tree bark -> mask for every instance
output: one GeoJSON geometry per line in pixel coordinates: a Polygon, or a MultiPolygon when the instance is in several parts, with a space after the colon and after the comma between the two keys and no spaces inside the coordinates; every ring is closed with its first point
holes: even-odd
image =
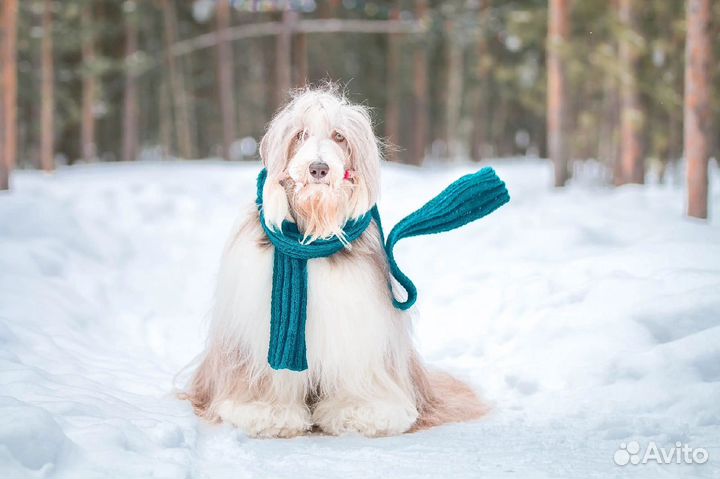
{"type": "Polygon", "coordinates": [[[292,66],[292,38],[293,26],[297,19],[297,12],[286,8],[282,13],[282,28],[276,39],[276,81],[275,106],[280,107],[285,101],[291,86],[291,82],[292,74],[291,70],[292,66]]]}
{"type": "Polygon", "coordinates": [[[234,81],[234,69],[233,48],[227,36],[227,31],[231,23],[231,17],[230,0],[219,0],[217,4],[217,30],[220,40],[217,46],[219,93],[220,107],[222,119],[223,145],[223,158],[228,161],[232,159],[231,154],[232,145],[235,139],[237,130],[235,114],[234,81]]]}
{"type": "Polygon", "coordinates": [[[52,5],[51,0],[44,0],[43,5],[42,22],[43,34],[41,48],[41,148],[40,162],[41,169],[45,171],[54,171],[54,75],[53,52],[53,28],[52,5]]]}
{"type": "Polygon", "coordinates": [[[295,41],[293,47],[293,85],[296,87],[302,87],[309,82],[308,75],[308,63],[307,40],[307,34],[300,32],[295,35],[295,41]]]}
{"type": "Polygon", "coordinates": [[[638,89],[638,64],[639,56],[638,47],[633,44],[632,36],[637,35],[636,14],[635,10],[638,6],[636,0],[619,0],[619,20],[624,29],[620,38],[619,50],[621,74],[621,113],[620,124],[621,132],[620,136],[621,152],[622,177],[619,183],[644,183],[644,145],[642,132],[644,124],[644,113],[640,101],[640,97],[638,89]]]}
{"type": "Polygon", "coordinates": [[[463,66],[463,48],[455,37],[455,26],[452,21],[448,21],[446,30],[447,32],[447,85],[445,137],[447,144],[446,154],[449,159],[454,159],[458,152],[457,148],[459,141],[459,128],[461,108],[461,104],[463,93],[463,79],[464,75],[463,66]]]}
{"type": "Polygon", "coordinates": [[[4,68],[5,62],[5,27],[6,7],[8,3],[0,4],[0,190],[7,190],[9,186],[9,173],[5,159],[4,144],[5,136],[4,119],[5,115],[4,100],[5,85],[4,80],[5,72],[4,68]]]}
{"type": "Polygon", "coordinates": [[[184,74],[179,68],[176,57],[171,50],[177,39],[177,18],[174,0],[162,0],[162,7],[166,55],[168,70],[170,93],[174,106],[175,133],[179,149],[180,156],[184,158],[192,158],[194,154],[193,141],[191,131],[190,115],[185,84],[184,74]]]}
{"type": "Polygon", "coordinates": [[[555,178],[554,183],[556,187],[563,187],[568,180],[569,162],[569,151],[567,134],[568,124],[568,102],[566,97],[567,87],[567,73],[562,51],[567,45],[570,34],[570,25],[568,0],[549,0],[548,51],[547,121],[548,151],[554,166],[555,178]]]}
{"type": "Polygon", "coordinates": [[[617,186],[622,176],[622,170],[620,161],[617,123],[617,119],[619,115],[619,96],[617,79],[615,75],[606,75],[603,81],[603,98],[597,145],[598,158],[601,162],[611,166],[610,178],[607,179],[614,182],[617,186]]]}
{"type": "MultiPolygon", "coordinates": [[[[397,152],[396,147],[399,143],[399,103],[400,99],[399,86],[399,60],[400,58],[398,40],[398,34],[394,33],[388,34],[387,65],[387,89],[385,113],[385,133],[386,139],[389,145],[386,155],[389,161],[397,161],[397,152]]],[[[394,21],[398,20],[400,11],[397,0],[394,3],[390,13],[390,19],[394,21]]]]}
{"type": "Polygon", "coordinates": [[[2,41],[2,57],[0,61],[2,65],[2,129],[0,133],[2,137],[2,155],[0,159],[0,189],[9,189],[9,177],[17,162],[17,50],[17,32],[18,0],[3,0],[2,17],[3,34],[2,41]]]}
{"type": "Polygon", "coordinates": [[[169,82],[167,75],[162,75],[158,95],[159,129],[159,135],[162,151],[163,159],[167,159],[172,155],[173,135],[173,126],[172,103],[169,82]]]}
{"type": "Polygon", "coordinates": [[[81,150],[83,159],[88,162],[96,160],[97,152],[95,140],[95,114],[94,110],[95,106],[97,91],[97,83],[96,76],[93,70],[95,62],[95,49],[93,35],[93,26],[92,5],[88,4],[83,8],[81,16],[82,26],[82,60],[85,71],[83,76],[82,87],[81,142],[81,150]]]}
{"type": "Polygon", "coordinates": [[[327,0],[318,2],[318,10],[320,18],[331,18],[335,17],[338,6],[340,2],[339,0],[327,0]]]}
{"type": "Polygon", "coordinates": [[[687,0],[687,30],[685,60],[684,129],[684,146],[688,167],[688,216],[707,219],[708,211],[708,162],[711,149],[712,134],[711,127],[711,70],[712,54],[710,25],[711,17],[711,0],[687,0]]]}
{"type": "MultiPolygon", "coordinates": [[[[428,139],[428,71],[427,48],[422,39],[414,50],[413,67],[414,82],[413,86],[415,122],[414,127],[414,135],[412,151],[409,162],[418,166],[422,164],[424,160],[428,139]]],[[[428,4],[427,0],[417,0],[415,4],[415,12],[417,20],[422,23],[427,15],[428,11],[428,4]]]]}
{"type": "MultiPolygon", "coordinates": [[[[667,170],[669,169],[674,173],[677,171],[679,162],[683,155],[684,141],[683,127],[684,125],[683,121],[684,111],[679,109],[673,109],[670,114],[668,125],[668,155],[666,160],[665,169],[663,172],[663,177],[659,179],[661,183],[665,183],[667,179],[667,170]]],[[[673,175],[673,179],[677,184],[677,175],[673,175]]]]}
{"type": "Polygon", "coordinates": [[[137,16],[133,13],[127,13],[125,20],[125,73],[124,96],[123,119],[123,142],[122,159],[127,162],[136,160],[138,155],[139,149],[138,133],[139,127],[139,116],[138,95],[137,76],[133,66],[134,57],[138,51],[138,33],[137,16]]]}
{"type": "MultiPolygon", "coordinates": [[[[320,78],[327,79],[332,78],[333,63],[332,60],[333,55],[322,55],[313,63],[313,69],[320,78]]],[[[318,2],[318,14],[319,20],[329,20],[334,19],[337,15],[337,8],[340,1],[338,0],[327,0],[318,2]]]]}
{"type": "Polygon", "coordinates": [[[487,101],[488,93],[488,76],[490,67],[489,51],[486,32],[482,30],[488,27],[489,23],[491,0],[483,0],[480,6],[479,18],[480,30],[476,48],[476,63],[473,70],[474,82],[472,90],[472,106],[473,123],[471,132],[470,153],[472,160],[477,161],[482,160],[486,153],[487,147],[486,143],[487,139],[487,111],[489,106],[487,101]]]}

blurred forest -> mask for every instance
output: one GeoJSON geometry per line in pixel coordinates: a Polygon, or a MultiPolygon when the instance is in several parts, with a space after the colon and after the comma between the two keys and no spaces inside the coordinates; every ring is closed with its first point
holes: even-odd
{"type": "MultiPolygon", "coordinates": [[[[572,162],[561,168],[559,185],[583,159],[595,159],[607,166],[607,181],[642,182],[646,171],[658,178],[683,155],[683,109],[687,3],[682,0],[506,0],[392,1],[336,0],[258,1],[246,0],[4,0],[4,59],[8,62],[12,27],[17,29],[17,165],[51,169],[55,163],[131,160],[169,156],[187,158],[222,157],[235,160],[256,158],[256,144],[273,112],[287,97],[287,89],[331,79],[346,86],[351,99],[373,107],[378,133],[398,147],[389,153],[391,160],[419,165],[424,159],[470,158],[474,160],[521,155],[548,157],[548,127],[554,103],[548,91],[548,55],[553,55],[559,84],[562,142],[559,153],[572,162]],[[622,174],[623,143],[637,158],[634,173],[622,174]],[[549,26],[560,29],[555,42],[548,38],[549,26]],[[10,3],[18,4],[14,26],[11,19],[10,3]],[[560,17],[549,18],[549,4],[559,11],[560,17]],[[635,131],[626,137],[621,130],[626,127],[635,131]]],[[[709,115],[714,125],[720,125],[720,97],[710,94],[709,115]]],[[[717,23],[709,29],[710,51],[720,51],[717,23]]],[[[720,3],[706,0],[711,18],[720,18],[720,3]]],[[[720,62],[710,62],[711,76],[720,80],[720,62]]],[[[717,141],[706,155],[717,156],[717,141]]]]}

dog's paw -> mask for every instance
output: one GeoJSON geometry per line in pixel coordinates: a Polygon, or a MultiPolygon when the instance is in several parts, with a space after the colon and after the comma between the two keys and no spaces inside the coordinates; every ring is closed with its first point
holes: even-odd
{"type": "Polygon", "coordinates": [[[413,425],[419,416],[415,407],[401,405],[388,402],[337,402],[330,400],[325,400],[317,405],[313,413],[313,420],[324,432],[334,435],[339,435],[349,433],[357,433],[370,437],[395,435],[407,432],[413,425]]]}
{"type": "Polygon", "coordinates": [[[240,403],[227,400],[218,405],[218,414],[222,421],[236,426],[246,434],[253,437],[282,437],[286,438],[303,434],[312,428],[310,412],[304,405],[276,405],[260,402],[240,403]]]}

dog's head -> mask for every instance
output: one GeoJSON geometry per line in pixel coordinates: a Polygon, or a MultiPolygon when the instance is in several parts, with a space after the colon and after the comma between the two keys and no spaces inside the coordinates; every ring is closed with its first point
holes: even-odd
{"type": "Polygon", "coordinates": [[[379,185],[380,147],[373,131],[369,114],[365,107],[351,104],[333,88],[300,90],[273,118],[260,144],[260,154],[268,174],[263,193],[263,206],[266,223],[271,227],[279,228],[284,219],[294,220],[308,240],[326,239],[339,234],[344,224],[365,214],[376,201],[379,185]]]}

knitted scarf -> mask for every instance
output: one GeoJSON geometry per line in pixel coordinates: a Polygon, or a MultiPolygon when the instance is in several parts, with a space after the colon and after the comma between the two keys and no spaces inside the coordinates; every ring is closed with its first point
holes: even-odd
{"type": "MultiPolygon", "coordinates": [[[[331,256],[346,247],[337,237],[304,243],[302,234],[295,223],[284,221],[279,229],[271,228],[265,222],[262,195],[267,173],[264,168],[258,176],[256,203],[260,213],[260,223],[275,248],[271,302],[271,322],[268,361],[272,369],[288,369],[294,371],[302,371],[307,369],[305,333],[307,298],[307,260],[331,256]]],[[[391,231],[385,241],[379,213],[376,204],[362,217],[347,222],[343,228],[346,242],[351,243],[360,237],[373,220],[377,225],[388,261],[390,272],[407,293],[407,297],[403,302],[393,296],[393,304],[397,309],[406,310],[414,304],[417,298],[417,288],[407,275],[401,271],[395,260],[393,250],[396,243],[403,238],[449,231],[487,215],[509,201],[509,195],[504,184],[490,167],[486,167],[477,172],[461,177],[419,209],[401,220],[391,231]]]]}

